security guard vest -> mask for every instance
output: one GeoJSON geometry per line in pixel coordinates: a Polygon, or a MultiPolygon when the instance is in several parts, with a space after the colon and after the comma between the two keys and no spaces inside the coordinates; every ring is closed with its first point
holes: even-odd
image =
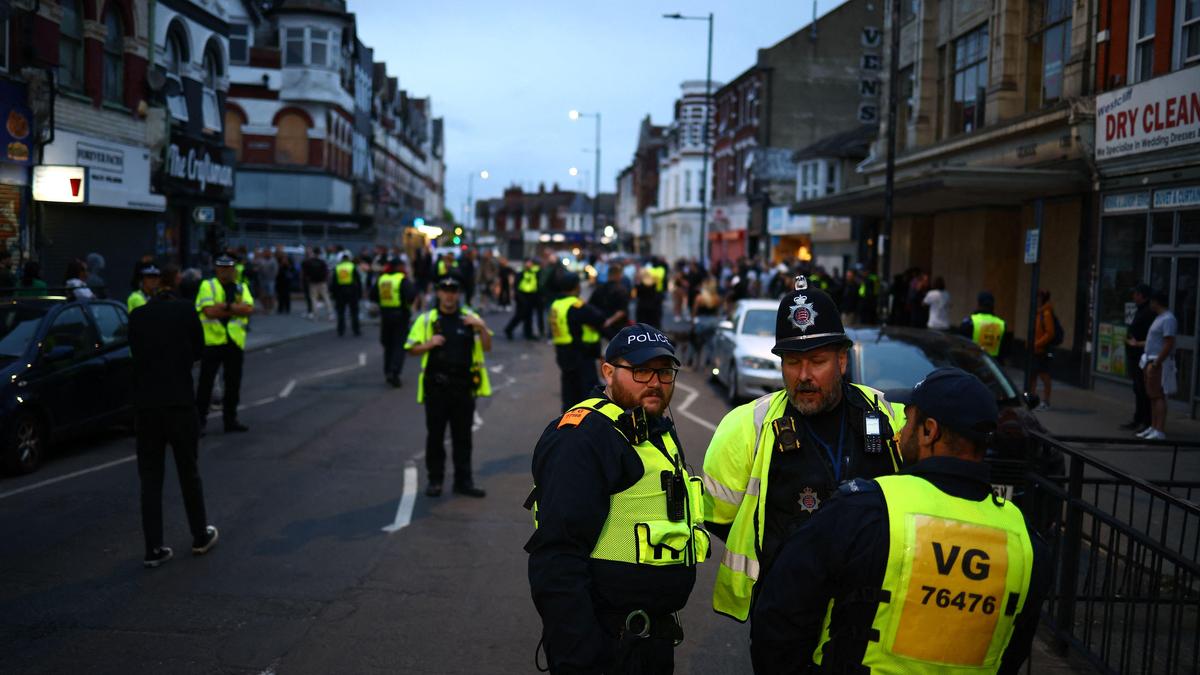
{"type": "MultiPolygon", "coordinates": [[[[471,375],[475,386],[474,397],[489,397],[492,392],[487,369],[485,365],[484,354],[480,338],[476,335],[472,355],[471,375]]],[[[429,340],[434,335],[439,312],[436,307],[419,316],[410,330],[405,346],[406,350],[429,340]]],[[[417,401],[420,405],[424,399],[424,378],[430,352],[426,352],[421,355],[421,371],[418,378],[417,401]]],[[[467,316],[478,316],[475,312],[463,306],[460,311],[467,316]]]]}
{"type": "MultiPolygon", "coordinates": [[[[761,574],[759,561],[765,528],[768,481],[775,442],[773,421],[784,416],[788,399],[786,390],[780,390],[733,409],[720,423],[712,439],[704,465],[704,477],[706,509],[712,522],[731,525],[713,593],[713,610],[744,622],[748,617],[753,590],[761,574]]],[[[894,408],[883,397],[882,393],[865,385],[850,383],[852,387],[863,394],[871,410],[882,414],[890,425],[895,436],[903,426],[905,420],[902,410],[894,408]]],[[[885,449],[891,456],[894,469],[899,470],[900,460],[889,443],[885,449]]]]}
{"type": "Polygon", "coordinates": [[[381,308],[399,308],[402,306],[401,285],[406,275],[398,273],[386,273],[380,275],[377,283],[379,295],[379,303],[381,308]]]}
{"type": "MultiPolygon", "coordinates": [[[[206,307],[226,304],[226,296],[223,284],[216,278],[210,278],[201,284],[195,303],[203,327],[206,346],[221,346],[231,340],[239,348],[244,350],[249,321],[249,316],[233,316],[227,319],[210,318],[204,315],[203,310],[206,307]]],[[[231,300],[253,306],[253,299],[245,283],[236,285],[241,300],[231,300]]]]}
{"type": "Polygon", "coordinates": [[[1007,325],[1004,320],[990,313],[976,313],[971,315],[972,327],[972,340],[977,344],[987,353],[993,357],[999,357],[1001,342],[1007,325]]]}
{"type": "Polygon", "coordinates": [[[127,310],[130,314],[136,309],[148,303],[148,300],[144,292],[140,289],[132,292],[127,299],[127,310]]]}
{"type": "MultiPolygon", "coordinates": [[[[919,476],[893,475],[874,479],[883,491],[888,513],[889,538],[888,561],[882,585],[886,602],[879,602],[872,626],[880,638],[867,643],[862,664],[873,674],[917,675],[995,673],[1013,633],[1015,618],[1022,610],[1029,590],[1033,560],[1032,544],[1022,514],[1014,504],[989,496],[978,502],[950,496],[919,476]]],[[[826,617],[821,642],[813,658],[820,665],[823,648],[829,637],[830,610],[826,617]]]]}
{"type": "MultiPolygon", "coordinates": [[[[669,433],[662,433],[659,438],[665,450],[657,447],[647,437],[630,439],[631,428],[617,424],[624,412],[618,405],[601,398],[591,398],[580,403],[561,416],[558,428],[577,425],[589,414],[596,412],[607,417],[638,454],[644,469],[643,476],[626,490],[611,495],[609,513],[590,556],[594,559],[633,564],[658,566],[694,565],[708,558],[710,544],[708,533],[702,528],[705,517],[702,480],[688,474],[677,446],[669,433]],[[666,482],[676,475],[682,477],[683,507],[678,519],[673,520],[669,512],[666,482]]],[[[535,528],[537,524],[538,506],[535,500],[532,505],[535,528]]]]}
{"type": "Polygon", "coordinates": [[[873,273],[868,275],[859,286],[858,291],[858,298],[865,298],[869,292],[873,295],[878,295],[879,285],[879,277],[873,273]]]}
{"type": "MultiPolygon", "coordinates": [[[[582,300],[576,296],[565,296],[554,301],[550,307],[550,327],[553,344],[557,346],[571,345],[574,340],[569,328],[568,315],[570,309],[584,306],[582,300]]],[[[595,344],[599,342],[600,335],[593,327],[587,324],[583,324],[581,338],[582,344],[595,344]]]]}
{"type": "Polygon", "coordinates": [[[530,294],[538,292],[538,275],[541,269],[536,264],[531,267],[523,270],[517,288],[518,292],[530,294]]]}
{"type": "Polygon", "coordinates": [[[445,260],[439,260],[437,266],[437,274],[439,277],[447,275],[451,271],[458,268],[457,260],[453,261],[448,267],[445,260]]]}
{"type": "Polygon", "coordinates": [[[658,265],[648,268],[655,283],[655,290],[660,293],[664,290],[666,274],[666,269],[658,265]]]}
{"type": "Polygon", "coordinates": [[[342,286],[347,286],[353,284],[353,275],[355,267],[353,262],[347,260],[338,263],[335,268],[335,280],[337,285],[342,286]]]}

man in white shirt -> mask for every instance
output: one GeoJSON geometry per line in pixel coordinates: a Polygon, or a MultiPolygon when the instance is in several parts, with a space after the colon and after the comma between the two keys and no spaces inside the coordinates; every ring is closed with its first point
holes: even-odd
{"type": "Polygon", "coordinates": [[[1146,385],[1146,391],[1151,403],[1151,425],[1137,436],[1149,440],[1162,440],[1166,438],[1165,427],[1167,407],[1166,396],[1174,394],[1177,389],[1175,362],[1173,352],[1178,326],[1177,319],[1168,308],[1169,296],[1163,291],[1155,291],[1150,298],[1150,307],[1156,316],[1150,327],[1145,341],[1136,346],[1144,346],[1142,361],[1146,385]]]}
{"type": "Polygon", "coordinates": [[[945,330],[950,330],[950,325],[948,312],[950,297],[945,288],[945,282],[943,277],[937,277],[933,283],[932,289],[928,291],[922,301],[924,305],[929,306],[929,314],[927,325],[928,329],[945,330]]]}

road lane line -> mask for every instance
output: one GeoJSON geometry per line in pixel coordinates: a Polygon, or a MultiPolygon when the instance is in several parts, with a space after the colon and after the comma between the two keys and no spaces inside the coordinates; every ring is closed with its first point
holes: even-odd
{"type": "Polygon", "coordinates": [[[505,365],[503,364],[498,364],[488,369],[495,374],[499,374],[503,372],[505,365]]]}
{"type": "Polygon", "coordinates": [[[716,425],[705,419],[693,413],[688,409],[699,395],[698,391],[677,381],[675,387],[679,390],[684,392],[687,396],[683,403],[679,407],[678,413],[692,421],[712,431],[716,431],[716,425]]]}
{"type": "Polygon", "coordinates": [[[297,383],[296,379],[292,379],[288,381],[288,382],[278,395],[280,399],[287,398],[291,394],[295,387],[297,383]]]}
{"type": "Polygon", "coordinates": [[[360,352],[358,356],[358,363],[359,367],[366,366],[367,362],[367,356],[365,352],[360,352]]]}
{"type": "Polygon", "coordinates": [[[362,364],[354,364],[354,365],[339,367],[316,372],[304,378],[305,379],[316,379],[351,371],[362,367],[362,364]]]}
{"type": "Polygon", "coordinates": [[[406,462],[403,481],[403,491],[393,523],[383,528],[382,531],[389,533],[397,532],[410,524],[416,497],[417,477],[417,469],[414,461],[410,460],[406,462]]]}
{"type": "Polygon", "coordinates": [[[77,477],[132,461],[136,459],[136,455],[130,455],[123,458],[47,480],[0,494],[0,500],[77,477]]]}
{"type": "Polygon", "coordinates": [[[479,429],[484,423],[484,421],[477,411],[474,411],[474,417],[472,431],[473,432],[479,429]]]}

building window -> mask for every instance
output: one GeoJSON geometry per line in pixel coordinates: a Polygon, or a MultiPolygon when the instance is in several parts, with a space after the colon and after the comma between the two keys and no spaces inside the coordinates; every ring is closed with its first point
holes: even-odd
{"type": "Polygon", "coordinates": [[[305,65],[305,28],[286,28],[285,33],[284,65],[305,65]]]}
{"type": "Polygon", "coordinates": [[[230,24],[229,44],[230,64],[246,64],[249,60],[249,49],[251,45],[251,36],[250,27],[245,24],[230,24]]]}
{"type": "Polygon", "coordinates": [[[64,0],[60,5],[62,12],[60,25],[58,80],[62,88],[81,92],[83,88],[83,68],[84,64],[83,47],[82,12],[78,0],[64,0]]]}
{"type": "Polygon", "coordinates": [[[1195,63],[1200,63],[1200,0],[1178,0],[1176,4],[1177,17],[1175,23],[1177,27],[1178,34],[1174,42],[1176,46],[1176,70],[1195,63]]]}
{"type": "Polygon", "coordinates": [[[104,43],[103,96],[105,101],[120,104],[124,103],[123,63],[124,39],[122,22],[115,9],[111,8],[105,16],[105,25],[106,33],[104,43]]]}
{"type": "Polygon", "coordinates": [[[173,32],[168,35],[164,63],[165,75],[170,82],[167,95],[168,107],[173,118],[180,121],[188,121],[187,105],[182,86],[182,64],[187,60],[178,32],[173,32]]]}
{"type": "Polygon", "coordinates": [[[9,66],[9,56],[8,52],[9,38],[9,21],[5,20],[0,23],[0,70],[7,71],[9,66]]]}
{"type": "Polygon", "coordinates": [[[900,4],[901,12],[901,26],[915,19],[919,15],[920,0],[901,0],[900,4]]]}
{"type": "Polygon", "coordinates": [[[1153,60],[1155,29],[1156,0],[1135,0],[1131,5],[1131,10],[1133,14],[1130,25],[1133,36],[1131,43],[1131,54],[1130,83],[1143,81],[1152,78],[1154,65],[1153,60]]]}
{"type": "Polygon", "coordinates": [[[304,165],[308,163],[308,123],[301,115],[295,112],[285,112],[280,115],[277,123],[276,144],[276,162],[280,164],[289,164],[304,165]]]}
{"type": "Polygon", "coordinates": [[[1033,110],[1061,99],[1063,95],[1063,80],[1064,66],[1070,55],[1072,16],[1071,0],[1040,0],[1031,4],[1031,24],[1028,69],[1029,73],[1026,106],[1026,110],[1033,110]]]}
{"type": "Polygon", "coordinates": [[[954,41],[954,81],[950,120],[952,133],[971,132],[983,126],[988,72],[988,28],[985,24],[954,41]]]}
{"type": "Polygon", "coordinates": [[[685,202],[691,203],[692,199],[692,171],[685,171],[685,202]]]}
{"type": "Polygon", "coordinates": [[[308,65],[326,67],[337,61],[330,56],[336,46],[336,33],[326,29],[316,28],[287,28],[284,32],[284,65],[308,65]]]}
{"type": "Polygon", "coordinates": [[[219,133],[221,129],[221,118],[217,93],[217,88],[221,73],[220,58],[210,49],[205,51],[203,62],[203,76],[202,105],[203,123],[205,131],[219,133]]]}
{"type": "Polygon", "coordinates": [[[839,165],[833,161],[826,162],[826,179],[823,192],[827,195],[836,193],[840,187],[839,165]]]}
{"type": "Polygon", "coordinates": [[[225,145],[234,150],[237,161],[241,161],[243,157],[242,117],[236,111],[227,109],[224,116],[225,140],[225,145]]]}
{"type": "Polygon", "coordinates": [[[896,134],[898,151],[902,151],[907,148],[908,138],[908,129],[910,122],[913,118],[915,79],[915,73],[913,65],[899,71],[898,80],[900,88],[898,92],[899,102],[897,109],[896,134]]]}
{"type": "Polygon", "coordinates": [[[329,31],[324,29],[310,28],[310,57],[309,64],[315,66],[324,66],[328,65],[328,57],[330,38],[329,31]]]}

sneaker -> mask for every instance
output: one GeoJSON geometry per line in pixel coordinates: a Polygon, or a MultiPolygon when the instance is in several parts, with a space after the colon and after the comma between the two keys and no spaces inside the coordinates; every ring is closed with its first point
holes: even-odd
{"type": "Polygon", "coordinates": [[[1135,434],[1136,437],[1144,439],[1148,438],[1155,430],[1153,427],[1148,426],[1139,432],[1135,434]]]}
{"type": "Polygon", "coordinates": [[[486,491],[471,484],[465,484],[463,485],[455,485],[452,491],[456,494],[477,498],[482,498],[486,496],[486,491]]]}
{"type": "Polygon", "coordinates": [[[144,568],[155,568],[160,566],[170,560],[173,556],[173,552],[171,548],[167,547],[158,547],[147,553],[143,561],[144,568]]]}
{"type": "Polygon", "coordinates": [[[1146,440],[1154,440],[1159,441],[1168,439],[1165,433],[1152,427],[1150,429],[1150,433],[1142,437],[1146,440]]]}
{"type": "Polygon", "coordinates": [[[210,525],[206,527],[205,533],[203,537],[193,541],[192,551],[194,555],[203,555],[213,548],[217,542],[219,537],[219,533],[216,527],[210,525]]]}
{"type": "Polygon", "coordinates": [[[441,482],[429,482],[425,491],[425,495],[429,497],[441,497],[443,490],[443,486],[441,482]]]}

